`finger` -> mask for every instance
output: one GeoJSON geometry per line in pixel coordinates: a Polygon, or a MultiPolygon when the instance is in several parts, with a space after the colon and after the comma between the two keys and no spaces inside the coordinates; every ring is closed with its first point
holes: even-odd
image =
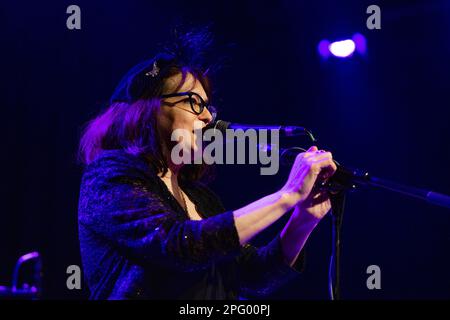
{"type": "Polygon", "coordinates": [[[314,174],[314,175],[318,175],[323,171],[331,171],[334,173],[333,165],[334,163],[332,159],[330,158],[325,158],[314,161],[313,161],[309,164],[310,172],[314,174]]]}
{"type": "Polygon", "coordinates": [[[331,152],[327,152],[319,153],[315,152],[317,153],[314,153],[312,158],[309,160],[313,161],[317,161],[328,158],[332,159],[332,154],[331,152]]]}
{"type": "Polygon", "coordinates": [[[331,166],[331,167],[333,171],[333,173],[337,171],[337,166],[334,160],[333,159],[331,166]]]}
{"type": "Polygon", "coordinates": [[[337,167],[333,160],[329,165],[322,168],[318,178],[318,180],[325,181],[325,182],[334,175],[337,170],[337,167]]]}
{"type": "Polygon", "coordinates": [[[334,173],[328,167],[323,169],[322,170],[319,174],[317,178],[317,181],[321,184],[325,184],[328,180],[334,173]]]}
{"type": "Polygon", "coordinates": [[[322,167],[321,168],[321,172],[325,173],[329,176],[333,175],[336,172],[337,168],[334,162],[335,161],[330,161],[322,167]]]}
{"type": "Polygon", "coordinates": [[[317,161],[313,163],[316,164],[322,169],[326,169],[331,170],[334,172],[336,168],[336,164],[335,164],[333,159],[331,158],[322,158],[324,159],[320,159],[317,161]]]}
{"type": "Polygon", "coordinates": [[[326,170],[329,174],[330,176],[334,174],[337,170],[337,166],[334,160],[332,158],[331,161],[330,161],[328,166],[324,167],[323,170],[326,170]]]}
{"type": "Polygon", "coordinates": [[[306,155],[303,157],[308,158],[314,156],[318,156],[328,153],[324,150],[317,150],[317,147],[314,146],[315,150],[314,148],[311,152],[310,150],[314,147],[312,147],[307,151],[304,154],[306,155]]]}
{"type": "Polygon", "coordinates": [[[331,155],[331,153],[324,150],[317,150],[319,149],[315,146],[311,146],[307,151],[300,153],[296,156],[296,160],[305,159],[316,156],[320,156],[328,154],[331,155]]]}

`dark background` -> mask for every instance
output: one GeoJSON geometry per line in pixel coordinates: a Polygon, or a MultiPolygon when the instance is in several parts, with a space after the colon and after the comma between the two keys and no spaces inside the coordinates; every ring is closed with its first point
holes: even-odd
{"type": "MultiPolygon", "coordinates": [[[[173,26],[181,22],[196,24],[211,23],[218,50],[227,57],[225,67],[214,77],[216,102],[221,110],[220,118],[238,122],[301,125],[311,129],[319,140],[319,147],[329,149],[340,163],[366,169],[374,175],[411,185],[450,194],[449,142],[450,1],[444,1],[214,1],[19,1],[2,4],[0,8],[2,121],[1,132],[3,147],[1,162],[0,284],[9,285],[16,259],[22,254],[36,250],[42,254],[44,262],[44,298],[70,299],[87,297],[87,290],[69,291],[66,287],[66,266],[80,263],[77,235],[77,204],[82,167],[76,163],[76,152],[82,126],[102,109],[120,78],[134,64],[155,54],[159,44],[167,39],[173,26]],[[355,56],[351,59],[322,61],[317,54],[317,43],[324,38],[331,40],[351,36],[356,32],[363,34],[369,43],[366,57],[355,56]],[[382,30],[366,29],[366,7],[377,3],[381,8],[382,30]],[[73,3],[81,7],[81,30],[68,30],[66,8],[73,3]]],[[[348,196],[343,229],[342,294],[345,299],[450,299],[450,210],[382,190],[362,189],[348,196]],[[373,263],[381,267],[381,290],[368,290],[366,268],[373,263]]],[[[314,232],[307,246],[307,265],[303,276],[276,292],[271,298],[290,299],[327,299],[327,271],[330,252],[330,218],[326,217],[314,232]]],[[[287,177],[285,168],[277,176],[260,176],[258,166],[219,166],[213,188],[222,198],[228,209],[238,208],[280,188],[287,177]]],[[[266,241],[283,226],[281,222],[256,239],[257,244],[266,241]]],[[[289,143],[305,147],[310,145],[305,139],[297,139],[289,143]]]]}

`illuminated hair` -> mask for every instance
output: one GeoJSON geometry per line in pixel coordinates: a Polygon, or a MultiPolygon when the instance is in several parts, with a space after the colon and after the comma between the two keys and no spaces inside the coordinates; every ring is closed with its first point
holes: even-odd
{"type": "MultiPolygon", "coordinates": [[[[206,48],[211,42],[210,32],[204,31],[194,33],[187,33],[177,39],[171,49],[166,48],[165,52],[157,54],[154,58],[142,62],[133,67],[122,79],[112,95],[108,107],[88,123],[82,134],[79,149],[79,158],[82,163],[88,164],[95,160],[104,150],[121,149],[128,153],[139,156],[143,156],[156,171],[165,174],[168,168],[162,153],[162,143],[156,129],[156,113],[159,109],[161,104],[160,97],[163,93],[165,82],[169,77],[179,74],[183,75],[180,82],[173,92],[177,92],[183,85],[190,73],[203,87],[210,101],[211,99],[211,87],[207,74],[210,69],[202,66],[202,48],[206,48]]],[[[196,180],[202,177],[207,170],[206,165],[185,165],[180,173],[182,179],[196,180]]]]}

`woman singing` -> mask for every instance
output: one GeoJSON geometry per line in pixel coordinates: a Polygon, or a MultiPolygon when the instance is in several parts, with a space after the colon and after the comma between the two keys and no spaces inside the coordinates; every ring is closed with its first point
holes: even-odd
{"type": "Polygon", "coordinates": [[[303,246],[314,228],[331,208],[329,196],[314,187],[316,181],[328,179],[336,170],[331,153],[312,147],[306,152],[299,154],[283,187],[241,208],[229,211],[225,210],[219,198],[201,181],[208,169],[208,165],[176,165],[171,159],[171,150],[176,143],[183,143],[185,149],[195,149],[194,121],[201,121],[205,126],[213,120],[214,109],[210,107],[211,89],[206,70],[172,53],[162,53],[149,60],[139,64],[126,75],[114,93],[108,108],[89,123],[83,134],[80,145],[80,156],[86,166],[82,179],[79,204],[79,235],[83,266],[92,299],[238,299],[242,297],[264,295],[298,274],[303,246]],[[251,239],[287,213],[294,210],[283,230],[265,246],[257,248],[248,243],[251,239]],[[187,129],[193,136],[180,142],[171,141],[171,135],[174,129],[187,129]]]}

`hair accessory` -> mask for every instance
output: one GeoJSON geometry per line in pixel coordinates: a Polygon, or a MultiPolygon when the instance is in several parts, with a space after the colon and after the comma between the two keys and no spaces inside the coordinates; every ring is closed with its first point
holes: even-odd
{"type": "Polygon", "coordinates": [[[160,69],[157,65],[156,61],[153,62],[153,66],[152,70],[144,74],[147,76],[151,76],[153,78],[157,76],[160,70],[160,69]]]}

